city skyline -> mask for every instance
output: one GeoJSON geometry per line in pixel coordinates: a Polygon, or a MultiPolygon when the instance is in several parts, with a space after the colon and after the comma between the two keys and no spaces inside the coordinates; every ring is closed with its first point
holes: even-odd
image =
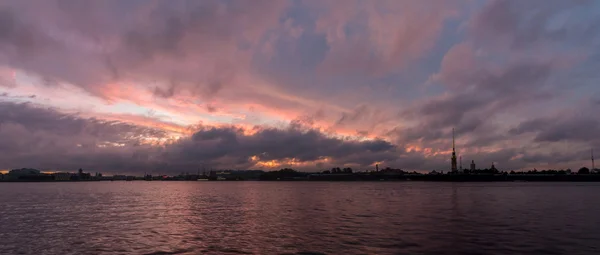
{"type": "Polygon", "coordinates": [[[594,168],[593,150],[600,147],[600,73],[600,2],[594,1],[476,1],[151,1],[73,1],[6,1],[0,4],[0,171],[27,167],[48,171],[74,171],[81,168],[104,173],[123,172],[141,173],[154,171],[195,172],[197,168],[274,170],[289,167],[304,171],[318,171],[334,167],[375,168],[375,164],[417,171],[452,170],[474,161],[480,166],[509,170],[594,168]]]}

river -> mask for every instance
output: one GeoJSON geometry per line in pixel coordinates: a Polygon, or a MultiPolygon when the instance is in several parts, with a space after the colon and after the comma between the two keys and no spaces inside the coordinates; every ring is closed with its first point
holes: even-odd
{"type": "Polygon", "coordinates": [[[600,183],[449,183],[427,182],[154,182],[135,181],[129,182],[14,183],[0,183],[0,254],[571,254],[600,254],[600,183]]]}

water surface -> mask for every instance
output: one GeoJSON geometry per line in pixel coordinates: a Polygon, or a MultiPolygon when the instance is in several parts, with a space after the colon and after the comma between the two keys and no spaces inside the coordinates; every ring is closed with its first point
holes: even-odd
{"type": "Polygon", "coordinates": [[[444,183],[422,182],[196,182],[136,182],[41,183],[0,183],[0,254],[316,254],[600,254],[600,185],[595,183],[444,183]]]}

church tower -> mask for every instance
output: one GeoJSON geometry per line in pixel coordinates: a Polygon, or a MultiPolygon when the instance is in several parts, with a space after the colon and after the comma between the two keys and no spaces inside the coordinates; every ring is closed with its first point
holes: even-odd
{"type": "Polygon", "coordinates": [[[452,172],[456,173],[458,169],[457,168],[457,161],[455,147],[455,140],[454,133],[454,129],[453,127],[452,134],[453,141],[452,146],[452,153],[451,164],[451,168],[452,172]]]}

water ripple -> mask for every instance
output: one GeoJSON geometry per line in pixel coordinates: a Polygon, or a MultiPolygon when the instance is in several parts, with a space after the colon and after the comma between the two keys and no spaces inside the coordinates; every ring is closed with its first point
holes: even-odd
{"type": "Polygon", "coordinates": [[[600,187],[595,184],[541,183],[526,184],[434,183],[408,182],[394,183],[214,182],[104,182],[100,183],[4,183],[0,185],[0,254],[291,254],[600,254],[600,202],[600,187]]]}

